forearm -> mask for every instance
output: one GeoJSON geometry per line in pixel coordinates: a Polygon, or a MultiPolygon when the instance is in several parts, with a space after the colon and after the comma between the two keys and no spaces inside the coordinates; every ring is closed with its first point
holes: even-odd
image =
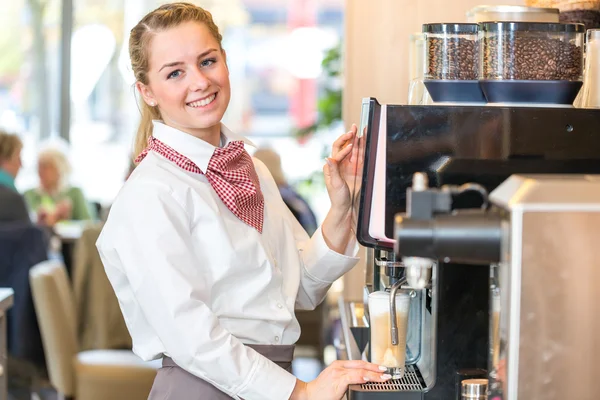
{"type": "Polygon", "coordinates": [[[307,400],[307,395],[306,391],[307,383],[298,379],[297,378],[296,383],[296,384],[292,393],[289,400],[307,400]]]}
{"type": "MultiPolygon", "coordinates": [[[[299,253],[302,259],[303,268],[301,278],[300,285],[296,301],[296,309],[309,310],[316,308],[321,301],[325,298],[326,294],[332,283],[355,266],[359,259],[356,255],[358,251],[358,247],[352,233],[346,244],[341,244],[339,249],[332,249],[325,239],[323,233],[324,226],[322,225],[308,241],[301,242],[299,249],[299,253]]],[[[328,221],[332,222],[335,220],[331,219],[328,221]]]]}
{"type": "Polygon", "coordinates": [[[331,208],[326,217],[322,225],[322,229],[323,237],[328,247],[332,250],[340,254],[344,254],[352,237],[351,224],[351,211],[341,212],[333,208],[331,208]]]}

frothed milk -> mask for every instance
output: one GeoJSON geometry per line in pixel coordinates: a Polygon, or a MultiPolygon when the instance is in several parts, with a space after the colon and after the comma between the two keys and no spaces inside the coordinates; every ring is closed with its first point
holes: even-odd
{"type": "Polygon", "coordinates": [[[406,342],[408,315],[410,300],[410,296],[406,293],[399,291],[396,295],[396,316],[398,332],[398,344],[393,346],[391,338],[391,330],[389,293],[381,291],[370,293],[368,302],[370,318],[370,330],[371,362],[380,365],[388,367],[390,373],[394,379],[399,379],[404,375],[406,350],[406,342]]]}

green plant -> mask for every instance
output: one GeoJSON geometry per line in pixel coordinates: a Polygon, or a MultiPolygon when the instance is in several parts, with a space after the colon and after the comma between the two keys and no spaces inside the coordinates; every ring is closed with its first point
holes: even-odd
{"type": "MultiPolygon", "coordinates": [[[[320,129],[327,128],[342,120],[342,88],[340,83],[342,63],[341,56],[342,49],[341,44],[333,48],[329,49],[326,53],[321,65],[323,70],[323,90],[317,101],[317,107],[318,115],[316,121],[310,126],[298,129],[294,132],[296,137],[300,139],[308,136],[320,129]]],[[[314,199],[321,193],[325,192],[325,183],[323,174],[321,170],[315,170],[304,179],[299,180],[293,185],[303,198],[310,199],[314,199]]],[[[330,145],[323,145],[321,156],[324,158],[328,156],[330,151],[330,145]]],[[[317,204],[311,203],[313,209],[317,204]]]]}
{"type": "Polygon", "coordinates": [[[339,82],[341,74],[341,68],[342,64],[341,57],[341,53],[342,49],[341,44],[333,48],[329,49],[326,53],[321,65],[322,65],[324,78],[324,86],[322,94],[317,101],[317,108],[318,114],[317,119],[314,124],[296,130],[295,135],[300,138],[311,134],[319,129],[328,127],[342,119],[342,90],[339,82]]]}

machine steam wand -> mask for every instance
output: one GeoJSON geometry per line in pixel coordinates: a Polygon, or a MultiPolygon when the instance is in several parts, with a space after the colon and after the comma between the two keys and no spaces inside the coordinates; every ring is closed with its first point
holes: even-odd
{"type": "Polygon", "coordinates": [[[396,305],[395,300],[398,289],[403,285],[407,283],[406,277],[401,279],[394,283],[390,291],[390,316],[391,322],[390,320],[391,332],[391,339],[392,345],[398,345],[398,331],[396,315],[396,305]]]}

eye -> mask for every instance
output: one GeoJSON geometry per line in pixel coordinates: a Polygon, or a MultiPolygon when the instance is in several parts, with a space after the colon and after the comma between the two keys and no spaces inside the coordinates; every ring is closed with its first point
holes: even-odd
{"type": "Polygon", "coordinates": [[[181,74],[181,70],[176,70],[172,72],[167,76],[167,79],[170,79],[179,77],[181,74]]]}
{"type": "Polygon", "coordinates": [[[216,59],[214,58],[211,58],[203,60],[200,64],[201,67],[207,67],[211,65],[216,62],[216,59]]]}

